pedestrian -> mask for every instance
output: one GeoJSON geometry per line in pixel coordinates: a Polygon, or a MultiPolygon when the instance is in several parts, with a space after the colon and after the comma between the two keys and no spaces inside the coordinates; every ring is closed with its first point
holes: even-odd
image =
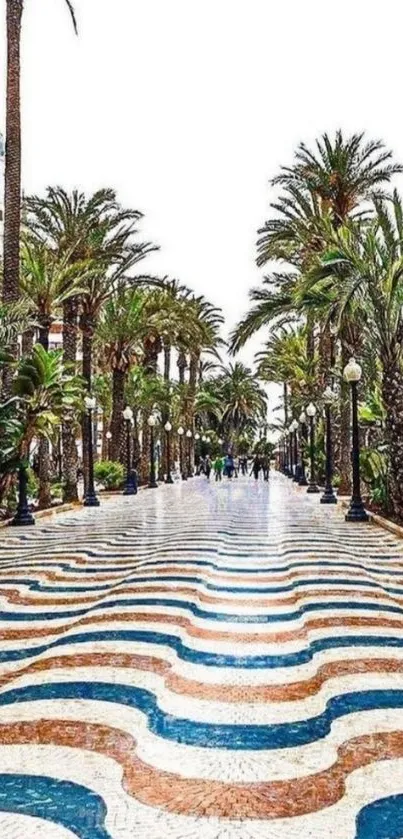
{"type": "Polygon", "coordinates": [[[224,461],[222,457],[221,456],[217,456],[214,461],[213,466],[216,481],[221,481],[222,479],[222,475],[224,467],[224,461]]]}
{"type": "Polygon", "coordinates": [[[210,476],[212,467],[212,463],[211,459],[209,455],[208,454],[205,458],[204,463],[204,473],[208,479],[206,480],[210,480],[210,476]]]}
{"type": "Polygon", "coordinates": [[[244,476],[247,475],[248,467],[248,460],[247,456],[243,456],[240,461],[242,475],[244,476]]]}
{"type": "Polygon", "coordinates": [[[224,467],[224,472],[230,480],[231,478],[232,480],[234,469],[234,462],[233,458],[231,454],[227,454],[225,458],[224,467]]]}
{"type": "Polygon", "coordinates": [[[258,480],[260,471],[261,469],[261,461],[259,456],[255,454],[255,456],[252,463],[252,468],[250,474],[251,476],[253,472],[255,480],[258,480]]]}
{"type": "Polygon", "coordinates": [[[264,481],[268,481],[269,480],[269,476],[270,464],[269,459],[267,455],[266,454],[263,458],[262,465],[263,471],[264,481]]]}

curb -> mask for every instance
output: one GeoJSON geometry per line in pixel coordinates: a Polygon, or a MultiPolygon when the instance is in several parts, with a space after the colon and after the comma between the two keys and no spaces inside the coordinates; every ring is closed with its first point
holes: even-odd
{"type": "MultiPolygon", "coordinates": [[[[61,513],[75,510],[81,508],[82,504],[79,502],[72,503],[64,504],[42,510],[34,512],[35,519],[40,519],[52,516],[61,513]]],[[[0,522],[0,528],[8,527],[12,519],[10,518],[0,522]]]]}
{"type": "MultiPolygon", "coordinates": [[[[35,520],[53,516],[61,513],[84,509],[82,501],[78,501],[60,505],[42,510],[34,511],[35,520]]],[[[116,492],[101,492],[101,499],[105,499],[105,500],[119,497],[123,497],[121,491],[116,492]]],[[[8,527],[12,519],[10,518],[0,522],[0,529],[8,527]]],[[[137,491],[145,489],[145,486],[140,486],[137,491]]]]}

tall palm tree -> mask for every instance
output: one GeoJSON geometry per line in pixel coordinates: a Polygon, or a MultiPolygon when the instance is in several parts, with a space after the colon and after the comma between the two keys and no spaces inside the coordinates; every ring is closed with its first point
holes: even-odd
{"type": "Polygon", "coordinates": [[[96,333],[97,340],[102,347],[105,364],[112,371],[112,405],[111,428],[112,435],[111,446],[111,459],[116,461],[120,459],[124,463],[126,442],[123,415],[125,404],[125,387],[128,374],[132,366],[142,357],[142,342],[146,329],[146,321],[144,315],[146,300],[146,293],[136,288],[123,288],[118,289],[108,300],[103,309],[96,333]]]}
{"type": "MultiPolygon", "coordinates": [[[[346,138],[339,130],[332,139],[326,134],[318,140],[313,151],[302,143],[297,149],[293,166],[282,167],[280,174],[272,180],[272,184],[281,186],[285,192],[271,205],[273,215],[259,232],[257,261],[260,266],[272,260],[277,260],[294,270],[283,277],[280,289],[275,278],[273,290],[270,277],[267,282],[269,288],[262,291],[259,299],[259,290],[253,290],[252,297],[258,304],[239,325],[232,336],[232,349],[237,349],[255,332],[264,325],[270,325],[280,317],[293,317],[293,308],[298,315],[303,314],[308,324],[307,339],[310,358],[314,355],[314,325],[311,308],[305,312],[298,295],[293,295],[301,278],[310,271],[326,248],[327,229],[330,225],[334,231],[350,217],[360,217],[363,203],[378,186],[386,183],[403,168],[392,162],[392,154],[380,141],[366,142],[363,133],[346,138]]],[[[341,491],[348,492],[350,480],[350,449],[348,395],[345,384],[340,385],[340,457],[341,491]]],[[[325,328],[321,323],[319,331],[322,358],[322,370],[329,370],[332,355],[330,323],[325,328]]],[[[340,335],[342,359],[346,358],[348,337],[343,329],[340,335]]]]}
{"type": "MultiPolygon", "coordinates": [[[[32,314],[38,324],[39,330],[39,342],[47,352],[49,348],[49,334],[52,323],[58,311],[66,300],[79,293],[78,276],[81,282],[85,275],[86,265],[81,263],[70,265],[68,257],[59,258],[45,245],[39,242],[26,243],[22,246],[20,287],[30,305],[32,314]]],[[[51,493],[49,443],[47,439],[41,438],[39,445],[39,508],[43,509],[51,505],[51,493]]]]}
{"type": "MultiPolygon", "coordinates": [[[[91,379],[92,342],[97,314],[113,288],[109,271],[111,266],[122,265],[122,260],[128,259],[128,245],[131,235],[136,232],[135,224],[142,218],[140,211],[121,208],[115,192],[110,189],[100,189],[88,197],[82,192],[74,190],[70,193],[58,186],[48,188],[45,197],[31,196],[25,202],[26,222],[31,234],[49,245],[60,257],[69,254],[72,262],[87,261],[100,271],[93,274],[91,283],[86,286],[85,307],[81,298],[74,295],[63,303],[63,347],[65,360],[75,365],[77,356],[78,330],[79,313],[86,334],[83,342],[85,346],[85,367],[88,387],[91,379]]],[[[71,501],[77,499],[77,458],[75,426],[68,420],[63,426],[63,444],[64,500],[71,501]]],[[[144,245],[144,251],[152,246],[144,245]]]]}
{"type": "Polygon", "coordinates": [[[379,357],[382,370],[382,397],[386,415],[385,426],[390,457],[390,495],[394,512],[399,518],[403,517],[403,314],[402,306],[403,294],[403,205],[398,195],[395,191],[391,200],[375,200],[375,217],[370,223],[350,222],[335,233],[328,252],[322,260],[322,267],[312,272],[311,285],[332,276],[339,292],[338,318],[342,317],[345,309],[354,299],[362,314],[361,323],[363,328],[367,328],[368,340],[373,342],[379,357]]]}
{"type": "MultiPolygon", "coordinates": [[[[6,111],[6,148],[5,171],[4,262],[3,303],[18,301],[20,292],[19,282],[21,194],[21,109],[20,90],[21,68],[21,33],[23,9],[23,0],[6,0],[7,54],[6,111]]],[[[3,386],[6,392],[10,391],[12,371],[6,366],[3,377],[3,386]]],[[[74,9],[70,0],[64,0],[70,13],[75,31],[77,31],[74,9]]]]}

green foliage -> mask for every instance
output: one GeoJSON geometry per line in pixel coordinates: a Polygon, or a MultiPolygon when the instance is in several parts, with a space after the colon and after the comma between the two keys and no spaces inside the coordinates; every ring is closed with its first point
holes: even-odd
{"type": "Polygon", "coordinates": [[[39,481],[32,468],[30,466],[27,470],[27,494],[29,499],[37,500],[39,489],[39,481]]]}
{"type": "Polygon", "coordinates": [[[124,478],[124,467],[120,463],[112,461],[99,461],[94,464],[94,474],[96,481],[102,484],[107,489],[113,490],[122,488],[124,478]]]}
{"type": "Polygon", "coordinates": [[[367,485],[371,500],[378,504],[387,510],[390,508],[390,501],[388,489],[388,457],[384,446],[383,450],[373,449],[364,449],[361,453],[360,458],[361,474],[363,482],[367,485]]]}
{"type": "Polygon", "coordinates": [[[68,374],[63,363],[61,351],[46,352],[41,345],[36,344],[30,356],[21,360],[13,384],[13,393],[18,397],[19,413],[22,417],[23,429],[22,439],[26,445],[36,436],[51,438],[55,427],[59,425],[62,418],[80,408],[83,390],[81,379],[68,374]]]}

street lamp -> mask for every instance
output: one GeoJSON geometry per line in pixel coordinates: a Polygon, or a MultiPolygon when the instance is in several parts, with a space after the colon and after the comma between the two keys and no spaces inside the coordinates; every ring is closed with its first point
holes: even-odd
{"type": "Polygon", "coordinates": [[[171,473],[171,451],[170,440],[171,442],[170,434],[172,430],[172,426],[170,422],[166,421],[164,428],[166,433],[166,449],[167,469],[166,484],[173,484],[173,479],[171,473]]]}
{"type": "Polygon", "coordinates": [[[106,433],[107,445],[107,455],[109,461],[110,459],[111,454],[110,450],[112,435],[111,431],[109,429],[106,433]]]}
{"type": "Polygon", "coordinates": [[[284,460],[283,474],[288,477],[289,471],[289,456],[287,440],[287,429],[284,430],[283,438],[283,442],[284,460]]]}
{"type": "Polygon", "coordinates": [[[187,470],[188,476],[189,478],[193,477],[193,472],[191,462],[191,440],[193,435],[191,430],[187,430],[186,433],[186,437],[188,442],[187,449],[187,453],[188,463],[187,470]]]}
{"type": "Polygon", "coordinates": [[[132,468],[131,459],[131,431],[133,420],[133,410],[128,406],[123,410],[123,415],[126,425],[126,454],[127,460],[126,485],[123,494],[126,495],[132,495],[137,493],[137,488],[135,474],[132,468]]]}
{"type": "Polygon", "coordinates": [[[288,448],[288,478],[293,479],[294,475],[293,451],[292,431],[291,424],[287,430],[288,448]]]}
{"type": "Polygon", "coordinates": [[[295,418],[290,426],[292,434],[291,445],[293,445],[294,467],[294,474],[293,478],[294,482],[299,482],[298,452],[298,442],[297,433],[299,425],[297,420],[295,418]]]}
{"type": "Polygon", "coordinates": [[[12,526],[26,526],[35,525],[35,520],[33,515],[28,506],[27,489],[28,478],[26,462],[21,462],[19,467],[18,478],[18,504],[16,513],[10,523],[12,526]]]}
{"type": "Polygon", "coordinates": [[[319,493],[320,491],[316,483],[315,476],[315,432],[314,419],[316,415],[316,406],[311,401],[306,409],[306,413],[309,419],[310,433],[310,478],[306,493],[319,493]]]}
{"type": "Polygon", "coordinates": [[[360,452],[358,418],[358,396],[357,387],[362,375],[362,370],[360,365],[351,357],[343,372],[344,377],[351,386],[352,426],[352,462],[353,484],[353,490],[348,512],[345,517],[346,521],[363,522],[369,521],[369,517],[365,510],[361,496],[360,483],[360,452]]]}
{"type": "Polygon", "coordinates": [[[87,423],[89,447],[88,454],[88,483],[84,499],[84,506],[95,507],[101,505],[95,493],[94,478],[93,443],[93,428],[92,415],[96,405],[96,400],[88,394],[84,399],[84,403],[87,410],[87,423]]]}
{"type": "Polygon", "coordinates": [[[152,413],[148,418],[147,422],[150,430],[150,468],[149,475],[148,488],[157,488],[158,486],[155,476],[155,470],[154,447],[154,430],[156,423],[156,418],[152,413]]]}
{"type": "Polygon", "coordinates": [[[306,477],[305,462],[305,448],[307,445],[307,417],[305,411],[302,411],[299,417],[299,422],[301,426],[301,436],[302,438],[300,448],[300,471],[299,486],[307,486],[308,482],[306,477]]]}
{"type": "Polygon", "coordinates": [[[179,450],[180,468],[182,480],[187,480],[187,476],[184,461],[183,441],[184,429],[181,425],[177,431],[179,438],[179,450]]]}
{"type": "Polygon", "coordinates": [[[325,489],[320,501],[323,504],[336,504],[337,500],[332,486],[333,470],[331,423],[331,408],[334,402],[334,393],[329,386],[324,390],[323,399],[325,405],[326,427],[326,480],[325,489]]]}

